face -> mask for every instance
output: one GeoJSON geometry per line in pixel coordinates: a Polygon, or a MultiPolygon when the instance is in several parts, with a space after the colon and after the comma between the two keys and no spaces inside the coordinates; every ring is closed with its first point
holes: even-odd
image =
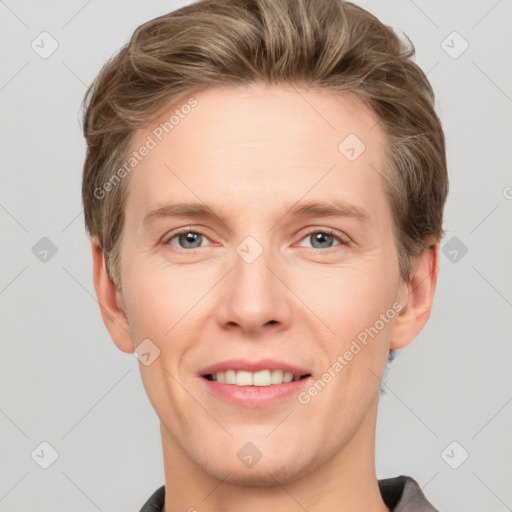
{"type": "Polygon", "coordinates": [[[165,446],[209,475],[234,482],[257,484],[274,483],[270,474],[281,482],[292,481],[350,450],[363,436],[372,436],[380,382],[406,285],[400,278],[390,205],[382,183],[385,138],[376,117],[356,98],[254,83],[246,88],[211,88],[193,95],[197,103],[167,133],[154,130],[186,102],[186,98],[149,126],[134,133],[131,149],[141,148],[151,138],[157,143],[130,173],[121,254],[122,291],[118,293],[128,320],[134,346],[144,342],[158,355],[150,365],[140,365],[143,382],[150,400],[159,417],[165,446]]]}

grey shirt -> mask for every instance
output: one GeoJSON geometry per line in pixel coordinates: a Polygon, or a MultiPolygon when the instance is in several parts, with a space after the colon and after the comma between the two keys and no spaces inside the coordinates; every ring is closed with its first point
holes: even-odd
{"type": "MultiPolygon", "coordinates": [[[[423,493],[418,484],[412,477],[402,475],[397,477],[378,480],[379,489],[381,493],[383,500],[391,512],[440,512],[430,504],[423,493]]],[[[163,485],[154,492],[140,510],[140,512],[162,512],[165,498],[165,486],[163,485]]]]}

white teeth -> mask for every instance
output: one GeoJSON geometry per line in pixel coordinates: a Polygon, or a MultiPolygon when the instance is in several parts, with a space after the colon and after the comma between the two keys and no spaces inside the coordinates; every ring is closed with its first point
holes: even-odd
{"type": "Polygon", "coordinates": [[[240,386],[259,386],[259,387],[290,382],[299,380],[301,376],[296,376],[294,377],[292,373],[281,370],[263,370],[255,372],[251,372],[243,370],[228,370],[224,372],[218,372],[212,375],[214,381],[221,383],[230,384],[240,386]]]}
{"type": "Polygon", "coordinates": [[[270,371],[268,370],[261,370],[263,371],[254,372],[252,375],[252,382],[254,386],[268,386],[272,384],[272,376],[270,371]]]}
{"type": "Polygon", "coordinates": [[[252,383],[253,377],[251,372],[245,371],[238,371],[236,374],[236,385],[239,386],[248,386],[252,385],[252,383]]]}
{"type": "MultiPolygon", "coordinates": [[[[224,374],[224,383],[229,384],[233,384],[233,386],[236,382],[236,372],[233,370],[226,370],[224,374]]],[[[216,377],[214,374],[214,379],[215,381],[216,377]]]]}
{"type": "Polygon", "coordinates": [[[283,371],[281,370],[275,370],[272,372],[271,379],[271,383],[274,384],[279,384],[283,382],[283,371]]]}

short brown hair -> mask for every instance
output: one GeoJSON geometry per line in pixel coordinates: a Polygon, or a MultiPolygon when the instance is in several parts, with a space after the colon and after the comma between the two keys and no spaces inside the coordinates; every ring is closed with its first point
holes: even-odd
{"type": "Polygon", "coordinates": [[[427,237],[442,238],[443,209],[448,189],[444,135],[440,121],[434,110],[434,93],[426,75],[410,58],[415,54],[413,43],[406,44],[388,27],[367,11],[349,2],[336,0],[201,0],[138,26],[129,42],[105,64],[85,95],[84,134],[87,141],[87,151],[83,173],[82,192],[86,226],[91,236],[98,235],[111,280],[120,287],[120,243],[122,239],[127,178],[102,197],[97,193],[126,160],[133,131],[148,124],[167,106],[196,89],[216,85],[236,86],[258,82],[273,84],[301,84],[320,91],[354,94],[376,113],[386,136],[386,169],[383,175],[394,218],[394,227],[401,277],[407,279],[410,273],[410,257],[425,250],[427,237]]]}

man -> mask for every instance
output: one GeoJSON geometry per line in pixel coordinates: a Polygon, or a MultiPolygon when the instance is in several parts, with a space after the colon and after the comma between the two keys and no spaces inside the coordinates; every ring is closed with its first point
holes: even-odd
{"type": "Polygon", "coordinates": [[[438,256],[447,181],[444,137],[429,82],[395,34],[365,10],[341,0],[203,0],[141,25],[127,46],[106,64],[88,92],[84,128],[88,145],[83,182],[83,202],[94,262],[94,284],[104,322],[119,350],[137,354],[144,386],[160,421],[166,483],[151,496],[140,511],[357,511],[435,511],[411,476],[377,480],[374,457],[380,379],[393,352],[410,344],[429,320],[438,273],[438,256]]]}

